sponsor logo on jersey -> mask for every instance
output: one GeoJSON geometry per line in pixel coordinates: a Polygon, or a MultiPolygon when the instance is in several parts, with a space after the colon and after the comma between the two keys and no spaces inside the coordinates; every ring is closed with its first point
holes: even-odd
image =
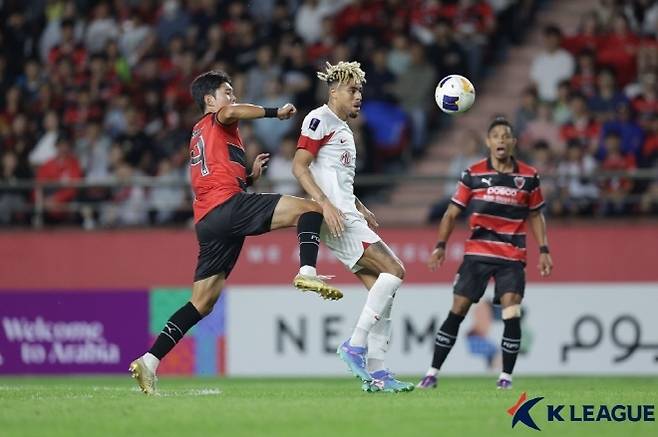
{"type": "Polygon", "coordinates": [[[494,187],[490,187],[486,190],[487,195],[500,195],[514,197],[518,194],[518,190],[512,188],[501,186],[492,186],[494,187]]]}

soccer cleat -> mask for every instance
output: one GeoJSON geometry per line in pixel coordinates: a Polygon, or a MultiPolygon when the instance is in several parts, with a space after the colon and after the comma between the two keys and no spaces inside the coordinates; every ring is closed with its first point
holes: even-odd
{"type": "Polygon", "coordinates": [[[498,390],[499,389],[507,390],[512,388],[512,381],[505,379],[501,379],[498,379],[496,386],[498,390]]]}
{"type": "Polygon", "coordinates": [[[320,275],[315,276],[307,275],[297,274],[293,281],[293,286],[302,291],[312,291],[318,293],[323,299],[330,300],[340,300],[343,296],[342,292],[338,289],[326,283],[326,281],[332,277],[320,275]]]}
{"type": "Polygon", "coordinates": [[[412,383],[403,382],[396,379],[394,374],[387,369],[378,371],[371,373],[372,381],[363,383],[362,387],[363,391],[370,392],[388,392],[390,393],[407,392],[413,391],[414,387],[412,383]]]}
{"type": "Polygon", "coordinates": [[[431,375],[427,375],[415,386],[420,389],[425,389],[436,388],[437,386],[437,380],[436,376],[431,375]]]}
{"type": "Polygon", "coordinates": [[[363,347],[349,346],[349,339],[338,347],[337,353],[342,360],[346,363],[350,371],[364,382],[370,382],[372,378],[366,369],[366,360],[367,348],[363,347]]]}
{"type": "Polygon", "coordinates": [[[146,365],[143,358],[141,357],[131,363],[129,369],[131,375],[137,382],[142,392],[148,395],[152,395],[155,394],[156,390],[157,377],[146,365]]]}

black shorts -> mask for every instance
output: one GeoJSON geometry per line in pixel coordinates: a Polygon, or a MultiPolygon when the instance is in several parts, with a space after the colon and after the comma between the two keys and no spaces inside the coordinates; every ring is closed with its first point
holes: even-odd
{"type": "Polygon", "coordinates": [[[454,294],[466,297],[474,302],[478,302],[483,295],[486,289],[490,278],[493,277],[495,281],[494,304],[500,304],[500,298],[504,293],[511,292],[524,296],[525,287],[525,267],[523,263],[514,261],[492,262],[481,261],[481,258],[474,259],[469,256],[465,256],[456,276],[454,286],[454,294]]]}
{"type": "Polygon", "coordinates": [[[246,236],[263,234],[270,231],[272,218],[277,204],[282,196],[278,194],[264,194],[238,193],[222,204],[214,208],[196,224],[195,228],[199,245],[199,252],[194,281],[204,279],[223,272],[227,279],[237,261],[246,236]]]}

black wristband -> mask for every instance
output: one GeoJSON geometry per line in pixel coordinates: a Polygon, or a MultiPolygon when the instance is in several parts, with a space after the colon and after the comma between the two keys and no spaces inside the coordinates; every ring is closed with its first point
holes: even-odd
{"type": "Polygon", "coordinates": [[[246,179],[246,184],[248,187],[253,185],[254,181],[253,177],[250,174],[246,179]]]}
{"type": "Polygon", "coordinates": [[[550,253],[549,248],[547,245],[543,245],[539,246],[539,253],[542,254],[548,254],[550,253]]]}
{"type": "Polygon", "coordinates": [[[274,108],[264,107],[265,114],[264,117],[267,118],[277,118],[278,116],[278,108],[274,108]]]}
{"type": "Polygon", "coordinates": [[[445,251],[446,246],[446,242],[444,241],[440,241],[436,243],[435,249],[444,249],[445,251]]]}

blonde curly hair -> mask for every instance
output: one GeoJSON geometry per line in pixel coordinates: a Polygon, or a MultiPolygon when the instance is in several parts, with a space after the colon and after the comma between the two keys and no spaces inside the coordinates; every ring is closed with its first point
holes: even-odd
{"type": "Polygon", "coordinates": [[[326,66],[325,71],[317,73],[317,77],[328,84],[336,83],[340,84],[348,81],[351,79],[358,83],[366,83],[365,72],[360,67],[360,63],[355,61],[353,62],[340,61],[335,66],[326,61],[326,66]]]}

